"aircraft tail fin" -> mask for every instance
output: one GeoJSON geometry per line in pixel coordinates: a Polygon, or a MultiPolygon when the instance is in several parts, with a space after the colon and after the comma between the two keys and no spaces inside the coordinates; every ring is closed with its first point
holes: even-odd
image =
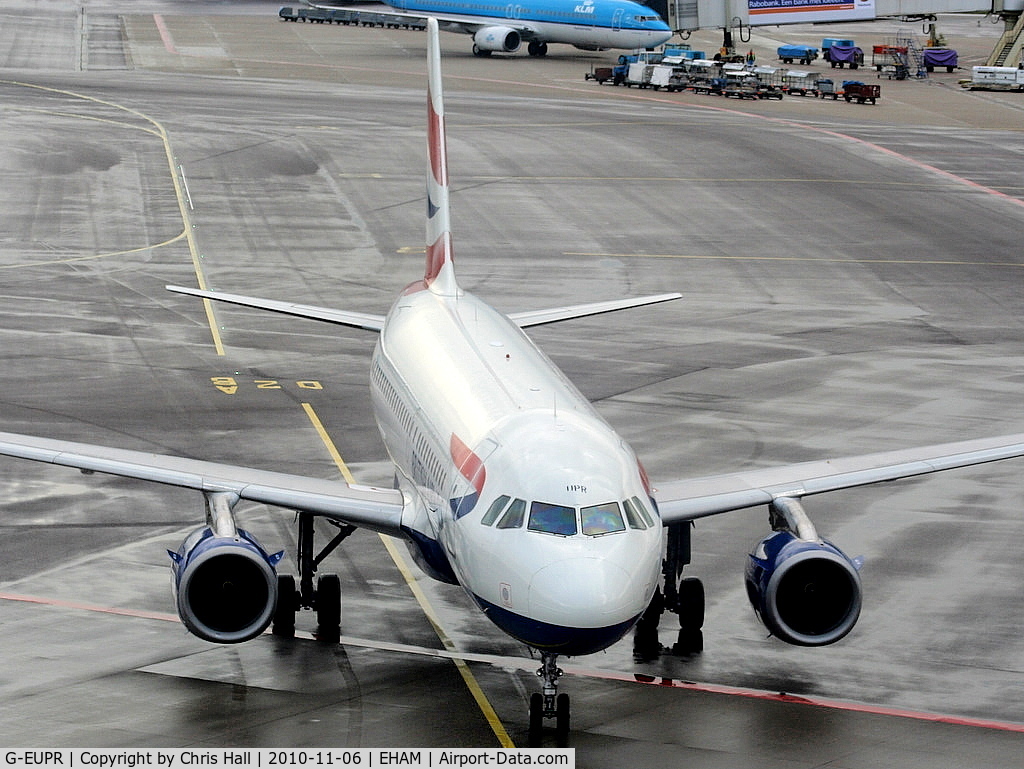
{"type": "Polygon", "coordinates": [[[442,86],[438,24],[436,19],[427,18],[427,67],[428,71],[427,120],[428,156],[427,184],[426,261],[424,281],[431,291],[439,294],[454,296],[458,293],[454,270],[454,257],[450,227],[449,196],[446,139],[442,86]]]}

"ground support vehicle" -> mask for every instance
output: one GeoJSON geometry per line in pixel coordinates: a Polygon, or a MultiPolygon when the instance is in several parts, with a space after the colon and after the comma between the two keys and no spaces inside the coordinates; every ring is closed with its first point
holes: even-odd
{"type": "Polygon", "coordinates": [[[875,104],[880,95],[880,85],[868,85],[858,81],[844,81],[842,85],[842,94],[844,99],[849,103],[855,101],[861,104],[868,103],[875,104]]]}
{"type": "Polygon", "coordinates": [[[757,97],[763,99],[782,99],[784,94],[783,87],[785,70],[773,67],[763,66],[756,66],[751,71],[756,80],[757,97]]]}
{"type": "Polygon", "coordinates": [[[696,59],[689,62],[687,70],[692,79],[720,77],[723,71],[723,64],[719,61],[708,59],[696,59]]]}
{"type": "Polygon", "coordinates": [[[829,62],[829,52],[832,46],[839,46],[854,47],[855,43],[853,39],[830,38],[823,38],[821,46],[823,59],[829,62]]]}
{"type": "Polygon", "coordinates": [[[796,61],[806,66],[818,58],[819,54],[817,48],[811,46],[799,45],[784,45],[777,48],[777,57],[785,63],[790,64],[796,61]]]}
{"type": "Polygon", "coordinates": [[[945,67],[947,72],[951,73],[958,67],[958,54],[956,50],[945,48],[925,48],[923,51],[923,63],[927,72],[933,72],[936,67],[945,67]]]}
{"type": "Polygon", "coordinates": [[[589,72],[584,74],[585,80],[594,80],[600,84],[610,81],[615,85],[620,84],[614,81],[616,68],[610,67],[595,67],[589,72]]]}
{"type": "Polygon", "coordinates": [[[860,47],[835,44],[829,48],[824,58],[829,62],[832,68],[842,68],[848,65],[850,69],[857,69],[864,64],[864,52],[860,47]]]}
{"type": "Polygon", "coordinates": [[[836,88],[833,80],[826,78],[820,78],[815,83],[817,91],[817,95],[823,99],[828,98],[835,100],[839,99],[840,93],[836,88]]]}
{"type": "Polygon", "coordinates": [[[972,80],[960,83],[970,90],[1024,90],[1024,69],[1019,68],[1005,67],[975,66],[972,70],[972,80]]]}
{"type": "Polygon", "coordinates": [[[905,71],[908,67],[908,49],[906,46],[884,45],[875,45],[872,49],[872,58],[871,65],[880,73],[887,67],[898,67],[902,66],[905,71]]]}
{"type": "Polygon", "coordinates": [[[783,93],[782,88],[783,83],[782,79],[785,74],[785,70],[781,70],[776,67],[756,67],[747,71],[754,78],[755,86],[759,98],[782,98],[783,93]]]}
{"type": "Polygon", "coordinates": [[[790,70],[783,78],[783,89],[788,95],[795,96],[817,96],[817,81],[821,78],[818,73],[807,71],[790,70]]]}
{"type": "Polygon", "coordinates": [[[719,83],[724,78],[710,78],[701,76],[699,77],[690,79],[687,88],[694,93],[701,94],[719,94],[719,83]]]}
{"type": "Polygon", "coordinates": [[[727,98],[750,99],[758,99],[758,82],[751,72],[729,73],[719,80],[717,93],[727,98]]]}
{"type": "Polygon", "coordinates": [[[644,62],[633,62],[628,65],[627,74],[624,83],[627,87],[634,86],[641,88],[647,88],[650,84],[651,78],[655,65],[644,62]]]}
{"type": "Polygon", "coordinates": [[[663,88],[671,92],[684,90],[689,82],[686,67],[681,63],[670,62],[667,57],[661,64],[654,65],[650,75],[649,86],[656,90],[663,88]]]}

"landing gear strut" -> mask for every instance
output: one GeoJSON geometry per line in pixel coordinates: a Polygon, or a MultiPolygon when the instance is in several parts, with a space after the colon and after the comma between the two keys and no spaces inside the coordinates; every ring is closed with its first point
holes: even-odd
{"type": "Polygon", "coordinates": [[[318,555],[314,555],[314,515],[300,511],[297,515],[299,524],[298,531],[297,560],[299,568],[299,586],[296,590],[295,576],[289,575],[278,575],[278,601],[273,622],[273,634],[288,637],[294,636],[296,612],[301,609],[311,609],[317,611],[317,638],[322,641],[337,642],[340,637],[341,599],[341,579],[335,574],[324,574],[319,577],[314,588],[314,577],[321,562],[355,531],[355,526],[328,521],[340,530],[318,555]]]}
{"type": "Polygon", "coordinates": [[[691,560],[691,522],[668,526],[666,556],[663,562],[663,585],[656,592],[648,608],[637,623],[634,636],[634,659],[639,662],[657,659],[662,650],[658,634],[658,628],[661,616],[666,611],[676,613],[679,620],[678,638],[672,647],[672,653],[681,656],[691,656],[703,652],[703,627],[705,611],[705,599],[703,585],[699,579],[691,577],[682,577],[683,569],[691,560]]]}
{"type": "Polygon", "coordinates": [[[542,666],[537,672],[538,677],[542,678],[542,693],[535,693],[531,696],[530,705],[528,743],[528,747],[540,747],[544,718],[555,718],[556,743],[558,747],[566,747],[568,743],[570,712],[569,696],[565,693],[557,694],[558,680],[564,672],[557,667],[557,653],[541,652],[542,666]]]}

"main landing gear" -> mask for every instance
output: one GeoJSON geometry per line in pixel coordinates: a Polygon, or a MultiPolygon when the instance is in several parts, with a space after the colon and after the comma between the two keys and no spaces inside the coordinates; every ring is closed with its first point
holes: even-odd
{"type": "Polygon", "coordinates": [[[541,747],[544,718],[555,718],[556,747],[567,747],[568,741],[570,713],[569,696],[565,693],[557,694],[558,680],[564,672],[557,667],[557,653],[541,652],[542,667],[537,672],[538,677],[543,678],[542,693],[536,692],[532,694],[530,701],[528,747],[541,747]]]}
{"type": "Polygon", "coordinates": [[[327,521],[340,530],[318,555],[314,555],[314,517],[311,513],[298,512],[298,532],[297,561],[300,573],[298,590],[294,575],[278,575],[278,598],[273,621],[273,635],[293,637],[295,632],[295,615],[301,609],[311,609],[316,611],[317,621],[316,639],[327,642],[337,642],[340,637],[341,603],[341,584],[338,574],[325,574],[318,577],[314,590],[314,577],[320,563],[340,545],[342,541],[355,531],[355,526],[327,521]]]}
{"type": "Polygon", "coordinates": [[[680,622],[677,639],[671,648],[672,653],[678,656],[692,656],[703,652],[703,627],[705,612],[705,598],[703,586],[699,579],[681,576],[684,568],[691,560],[691,522],[668,526],[666,556],[663,562],[663,584],[656,592],[648,608],[637,623],[634,634],[634,658],[638,663],[658,659],[662,651],[658,631],[661,615],[666,611],[676,613],[680,622]]]}

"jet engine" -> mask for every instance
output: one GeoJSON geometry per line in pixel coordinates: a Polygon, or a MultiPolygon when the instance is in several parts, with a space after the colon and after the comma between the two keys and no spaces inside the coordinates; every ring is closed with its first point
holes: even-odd
{"type": "Polygon", "coordinates": [[[521,42],[521,37],[518,31],[509,27],[497,26],[489,26],[477,30],[473,37],[475,48],[487,52],[514,52],[519,49],[521,42]]]}
{"type": "Polygon", "coordinates": [[[799,537],[790,530],[775,532],[760,542],[749,556],[745,577],[748,596],[761,621],[772,634],[791,645],[818,646],[834,643],[849,633],[859,618],[862,600],[861,580],[858,571],[860,563],[851,559],[831,543],[823,540],[810,541],[799,537]]]}
{"type": "Polygon", "coordinates": [[[250,640],[263,632],[272,620],[277,601],[277,579],[275,568],[284,552],[270,555],[252,535],[241,529],[236,529],[233,536],[218,535],[211,526],[206,526],[196,530],[186,538],[177,552],[168,551],[172,561],[172,584],[179,616],[188,630],[203,640],[221,643],[235,643],[250,640]]]}

